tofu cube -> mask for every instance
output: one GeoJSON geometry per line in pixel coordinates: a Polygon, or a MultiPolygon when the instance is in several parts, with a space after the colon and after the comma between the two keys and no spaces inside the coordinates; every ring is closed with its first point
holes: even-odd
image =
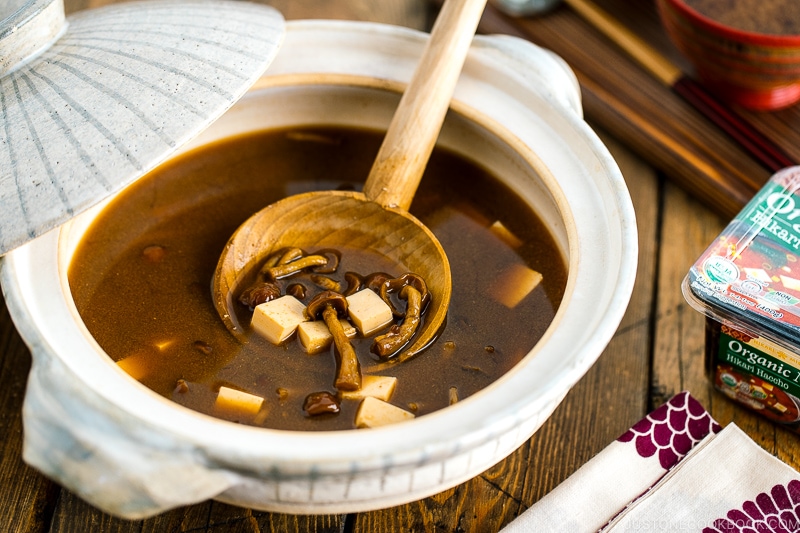
{"type": "Polygon", "coordinates": [[[264,398],[259,396],[227,387],[221,385],[215,403],[215,409],[230,414],[236,414],[254,416],[259,412],[264,401],[264,398]]]}
{"type": "Polygon", "coordinates": [[[292,295],[287,295],[264,303],[257,306],[254,311],[251,323],[251,327],[258,333],[274,344],[280,344],[292,335],[296,330],[299,324],[307,321],[304,311],[306,306],[292,295]]]}
{"type": "Polygon", "coordinates": [[[536,288],[543,278],[542,274],[523,265],[515,263],[499,275],[492,284],[490,284],[488,289],[490,297],[509,308],[514,308],[531,292],[536,288]]]}
{"type": "Polygon", "coordinates": [[[370,397],[366,397],[360,405],[356,414],[355,423],[358,428],[373,428],[413,419],[415,415],[411,413],[377,398],[370,397]]]}
{"type": "Polygon", "coordinates": [[[141,346],[138,351],[116,362],[117,366],[123,370],[135,380],[140,381],[157,370],[162,363],[164,355],[163,353],[174,341],[157,342],[156,344],[147,346],[141,346]]]}
{"type": "Polygon", "coordinates": [[[377,293],[370,289],[364,289],[356,293],[347,297],[349,317],[354,324],[363,336],[369,336],[388,325],[393,321],[392,309],[385,303],[377,293]]]}
{"type": "Polygon", "coordinates": [[[490,231],[503,242],[512,248],[519,248],[523,243],[520,239],[507,228],[497,219],[489,228],[490,231]]]}
{"type": "Polygon", "coordinates": [[[457,387],[450,387],[449,390],[449,404],[452,405],[458,403],[459,399],[458,391],[457,387]]]}
{"type": "Polygon", "coordinates": [[[134,354],[118,361],[116,365],[136,380],[139,381],[150,373],[149,369],[150,367],[146,356],[142,354],[134,354]]]}
{"type": "MultiPolygon", "coordinates": [[[[323,320],[318,320],[304,322],[298,325],[297,331],[299,340],[302,348],[309,354],[317,354],[327,349],[333,341],[333,337],[326,324],[323,320]]],[[[357,334],[357,329],[345,319],[339,319],[345,334],[349,338],[354,338],[357,334]]]]}
{"type": "Polygon", "coordinates": [[[383,376],[367,375],[362,377],[362,385],[360,389],[355,391],[340,391],[342,399],[363,399],[367,397],[373,397],[385,401],[389,401],[396,387],[397,381],[397,377],[387,376],[383,376]]]}

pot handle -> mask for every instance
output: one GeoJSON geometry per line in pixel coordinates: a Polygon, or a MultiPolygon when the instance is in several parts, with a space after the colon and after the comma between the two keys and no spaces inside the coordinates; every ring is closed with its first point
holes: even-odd
{"type": "Polygon", "coordinates": [[[31,343],[32,366],[28,379],[22,414],[24,427],[23,458],[27,463],[102,511],[125,519],[136,520],[164,512],[177,506],[194,504],[217,496],[241,480],[238,474],[205,460],[202,451],[139,423],[116,407],[106,402],[77,376],[59,359],[50,355],[41,343],[31,343]]]}
{"type": "Polygon", "coordinates": [[[549,101],[583,118],[580,85],[574,72],[560,56],[525,39],[507,35],[481,35],[475,37],[473,45],[504,71],[512,73],[525,86],[533,89],[549,101]]]}

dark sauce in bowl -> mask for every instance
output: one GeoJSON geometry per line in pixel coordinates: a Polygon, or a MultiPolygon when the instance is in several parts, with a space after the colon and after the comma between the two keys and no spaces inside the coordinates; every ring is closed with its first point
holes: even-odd
{"type": "MultiPolygon", "coordinates": [[[[105,352],[144,385],[188,408],[241,423],[291,430],[352,429],[358,401],[343,400],[340,413],[309,417],[302,408],[308,394],[323,391],[336,392],[332,385],[335,363],[333,350],[308,356],[293,338],[278,347],[255,335],[242,345],[225,329],[211,302],[210,282],[221,251],[232,232],[255,211],[286,196],[313,190],[359,189],[382,140],[381,132],[321,127],[298,130],[274,130],[233,137],[179,156],[138,181],[113,200],[93,223],[79,245],[68,271],[74,301],[86,326],[105,352]],[[214,405],[220,385],[266,398],[258,419],[217,412],[214,405]]],[[[450,152],[436,149],[410,210],[439,238],[451,261],[453,292],[447,323],[436,343],[412,360],[374,370],[382,362],[368,350],[371,339],[353,339],[364,374],[394,375],[399,379],[390,403],[420,416],[472,395],[506,373],[530,351],[551,323],[565,291],[567,273],[564,260],[547,228],[526,203],[500,181],[475,164],[450,152]],[[521,265],[543,274],[542,282],[511,309],[492,296],[504,273],[521,265]],[[498,221],[514,235],[514,243],[489,228],[498,221]]]]}
{"type": "Polygon", "coordinates": [[[800,35],[800,3],[795,0],[684,0],[686,5],[708,18],[735,29],[754,33],[787,36],[800,35]]]}

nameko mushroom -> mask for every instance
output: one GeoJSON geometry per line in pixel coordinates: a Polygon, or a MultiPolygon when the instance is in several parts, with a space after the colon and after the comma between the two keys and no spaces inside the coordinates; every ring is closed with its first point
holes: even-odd
{"type": "Polygon", "coordinates": [[[375,338],[371,350],[381,358],[386,359],[398,353],[411,339],[419,326],[422,314],[430,301],[430,294],[424,281],[419,275],[412,273],[406,273],[398,278],[386,280],[380,287],[380,296],[392,309],[395,316],[404,318],[402,324],[393,326],[388,332],[375,338]],[[391,293],[398,293],[398,297],[406,301],[406,307],[405,311],[398,309],[389,298],[391,293]]]}
{"type": "MultiPolygon", "coordinates": [[[[307,255],[300,247],[279,250],[267,259],[259,271],[266,281],[257,281],[240,294],[239,302],[253,311],[260,304],[280,298],[282,293],[294,297],[293,306],[302,310],[290,314],[289,325],[281,329],[284,335],[292,335],[288,328],[297,327],[304,320],[323,321],[334,343],[337,368],[334,384],[339,391],[359,391],[362,383],[361,369],[357,353],[344,328],[350,321],[366,337],[372,337],[382,330],[386,332],[374,338],[370,351],[384,361],[401,362],[403,357],[395,357],[413,338],[422,322],[422,317],[431,298],[425,282],[421,276],[409,272],[396,278],[389,274],[379,271],[364,275],[351,271],[336,275],[343,258],[338,250],[324,249],[307,255]],[[302,302],[307,296],[311,299],[303,309],[302,302]],[[371,293],[379,305],[369,303],[371,293]],[[392,324],[388,331],[383,328],[392,324]]],[[[285,322],[279,313],[271,320],[285,322]]],[[[279,336],[280,343],[290,337],[279,336]]]]}
{"type": "Polygon", "coordinates": [[[298,248],[292,248],[280,255],[273,256],[267,261],[262,269],[262,273],[270,280],[277,280],[291,275],[308,268],[312,268],[313,272],[322,274],[327,273],[332,273],[337,270],[340,259],[339,251],[331,250],[322,250],[312,255],[305,256],[303,251],[298,248]],[[277,261],[273,261],[273,257],[277,257],[277,261]]]}
{"type": "Polygon", "coordinates": [[[347,316],[348,302],[342,294],[332,291],[323,291],[315,296],[309,303],[306,309],[306,313],[310,319],[315,320],[321,317],[328,327],[338,354],[336,375],[334,385],[338,390],[351,391],[360,389],[362,380],[360,366],[356,353],[345,333],[339,319],[347,316]]]}

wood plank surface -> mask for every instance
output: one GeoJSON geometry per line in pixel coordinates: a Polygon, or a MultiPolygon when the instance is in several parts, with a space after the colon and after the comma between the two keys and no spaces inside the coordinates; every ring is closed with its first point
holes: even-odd
{"type": "MultiPolygon", "coordinates": [[[[586,22],[565,4],[540,17],[510,18],[491,6],[487,10],[481,29],[487,33],[506,33],[526,38],[561,55],[574,69],[582,87],[586,115],[623,142],[641,157],[707,206],[727,217],[734,215],[771,174],[717,127],[671,90],[657,81],[601,33],[586,22]]],[[[594,0],[597,6],[624,24],[636,35],[690,74],[692,69],[667,38],[660,24],[653,0],[630,2],[623,0],[594,0]]],[[[758,131],[770,138],[796,161],[800,161],[800,108],[795,106],[778,112],[770,113],[751,112],[738,107],[732,108],[752,123],[758,131]]]]}
{"type": "Polygon", "coordinates": [[[59,491],[59,487],[36,472],[21,461],[22,431],[21,409],[25,386],[26,377],[31,363],[30,354],[14,328],[4,302],[0,310],[0,515],[3,518],[3,527],[8,527],[8,531],[17,532],[29,532],[42,531],[42,522],[48,519],[52,511],[53,503],[59,491]]]}
{"type": "MultiPolygon", "coordinates": [[[[741,160],[741,155],[683,104],[664,100],[658,86],[649,83],[565,7],[540,20],[527,21],[547,42],[541,43],[575,59],[590,49],[593,59],[579,63],[586,113],[619,164],[633,197],[639,232],[639,266],[632,300],[620,328],[598,361],[568,395],[545,425],[527,442],[506,459],[470,481],[426,499],[390,509],[345,516],[299,516],[260,512],[210,501],[177,509],[141,521],[121,520],[101,512],[26,466],[21,458],[22,423],[20,414],[30,356],[13,326],[4,303],[0,308],[0,514],[4,518],[0,530],[16,533],[71,532],[304,532],[496,532],[541,498],[652,409],[680,390],[689,390],[723,425],[734,421],[766,449],[794,467],[800,466],[798,437],[754,416],[713,391],[703,372],[704,337],[702,317],[687,306],[680,293],[680,282],[691,264],[728,220],[706,207],[711,198],[686,194],[687,182],[698,176],[694,156],[723,168],[730,165],[756,182],[767,175],[756,163],[741,160]],[[661,136],[661,120],[669,121],[678,130],[674,139],[661,136]],[[664,111],[656,119],[644,112],[663,103],[664,111]],[[632,97],[621,89],[628,84],[637,86],[632,97]],[[663,147],[666,143],[675,148],[671,156],[663,147]],[[586,35],[575,41],[575,31],[586,35]]],[[[334,18],[378,21],[427,29],[431,19],[427,0],[271,0],[289,18],[334,18]]],[[[634,3],[621,0],[598,2],[641,33],[651,32],[650,40],[664,49],[670,45],[658,28],[651,0],[634,3]]],[[[794,111],[759,118],[760,122],[791,137],[800,132],[794,111]]],[[[67,0],[68,11],[101,6],[110,0],[67,0]]],[[[506,24],[510,33],[521,31],[506,18],[498,17],[492,24],[506,24]]],[[[721,213],[733,209],[731,202],[713,208],[721,213]]]]}

